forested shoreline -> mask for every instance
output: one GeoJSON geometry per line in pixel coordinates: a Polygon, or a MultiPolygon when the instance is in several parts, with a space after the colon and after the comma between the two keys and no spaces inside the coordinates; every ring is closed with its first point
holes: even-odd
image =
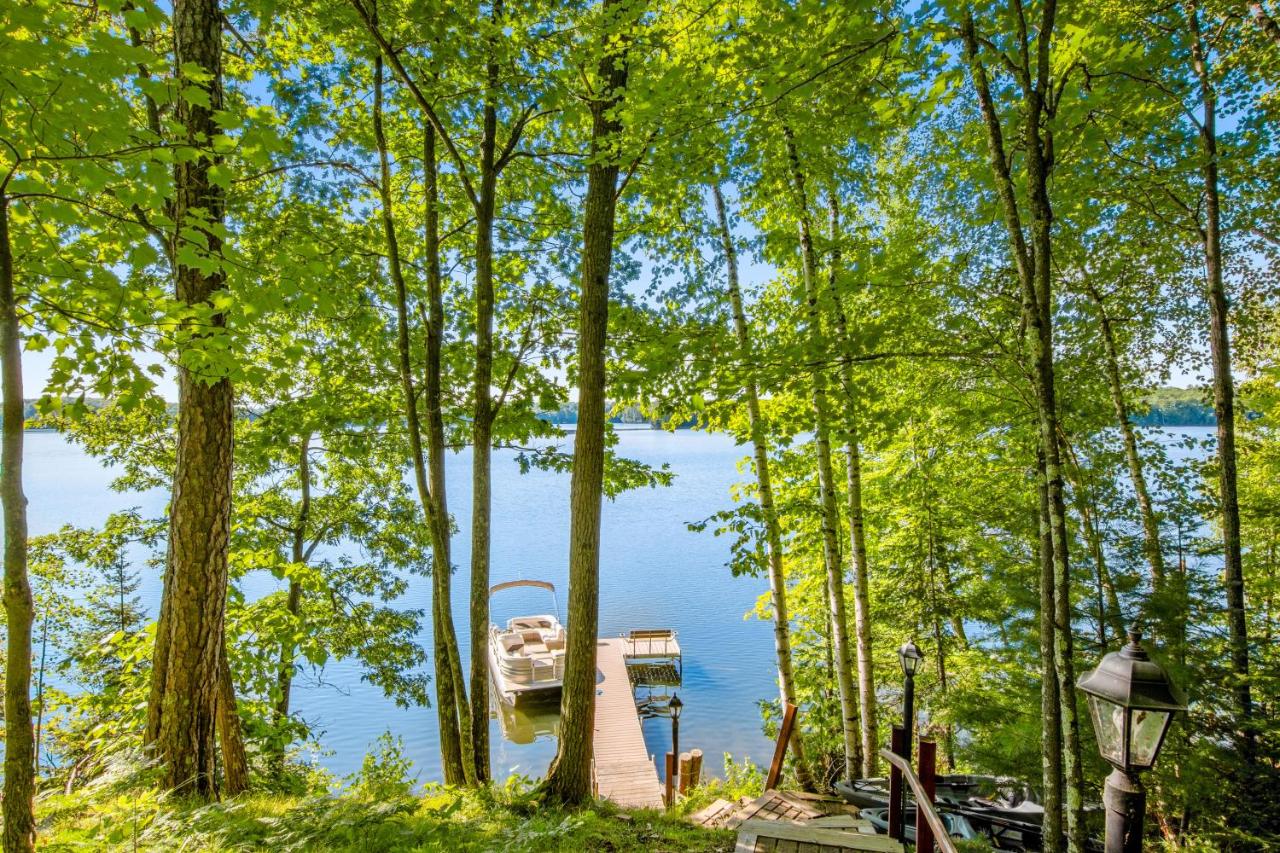
{"type": "MultiPolygon", "coordinates": [[[[1145,407],[1131,414],[1134,425],[1175,427],[1194,426],[1212,426],[1216,423],[1211,405],[1204,402],[1205,394],[1202,390],[1190,388],[1165,387],[1156,390],[1143,400],[1145,407]]],[[[606,406],[610,411],[609,422],[619,424],[654,424],[653,420],[637,405],[627,405],[612,414],[613,406],[606,406]]],[[[575,424],[577,419],[577,404],[570,402],[556,410],[538,412],[536,417],[556,424],[575,424]]],[[[26,399],[24,403],[25,429],[30,430],[58,429],[57,425],[44,425],[40,419],[40,399],[26,399]]],[[[106,400],[89,398],[83,402],[90,411],[98,411],[106,405],[106,400]]],[[[678,428],[693,428],[698,425],[696,419],[681,423],[678,428]]],[[[176,413],[176,404],[170,403],[166,409],[169,415],[176,413]]]]}
{"type": "MultiPolygon", "coordinates": [[[[458,0],[426,6],[401,0],[101,0],[9,0],[0,7],[0,502],[3,506],[5,658],[3,848],[200,845],[356,849],[374,837],[405,849],[583,849],[597,833],[622,849],[716,849],[728,840],[649,814],[644,836],[595,811],[593,750],[602,514],[627,489],[669,487],[672,471],[619,455],[615,422],[728,433],[743,449],[731,508],[686,525],[729,544],[727,571],[758,583],[755,617],[771,627],[777,692],[724,714],[753,715],[772,738],[788,705],[799,708],[783,785],[810,792],[885,772],[879,753],[907,703],[896,649],[910,638],[924,651],[912,726],[936,741],[942,769],[1022,779],[1043,805],[1044,850],[1082,853],[1100,836],[1103,761],[1077,680],[1136,625],[1188,703],[1147,776],[1147,843],[1171,849],[1268,850],[1280,843],[1280,254],[1280,10],[1272,0],[896,2],[889,0],[458,0]],[[493,779],[488,661],[496,459],[511,455],[520,467],[568,474],[566,653],[554,760],[537,781],[493,779]],[[430,708],[443,772],[417,792],[393,732],[344,783],[305,760],[317,728],[292,702],[296,680],[341,659],[403,707],[430,708]],[[27,423],[54,428],[112,469],[122,495],[162,490],[164,512],[118,511],[100,524],[31,537],[23,468],[27,423]],[[1158,431],[1174,419],[1213,427],[1199,457],[1173,453],[1158,431]],[[468,447],[469,488],[451,493],[444,460],[468,447]],[[163,587],[159,612],[146,613],[135,594],[145,572],[163,587]],[[34,352],[49,366],[36,388],[23,363],[34,352]],[[1183,376],[1203,376],[1203,390],[1161,387],[1183,376]],[[407,595],[413,575],[429,578],[428,600],[407,595]],[[248,592],[255,572],[275,579],[271,593],[248,592]]],[[[752,769],[728,764],[724,791],[760,784],[752,769]]]]}

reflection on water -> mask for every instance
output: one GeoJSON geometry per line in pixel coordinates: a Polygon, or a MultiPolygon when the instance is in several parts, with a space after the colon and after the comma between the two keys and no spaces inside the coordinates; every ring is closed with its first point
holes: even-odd
{"type": "Polygon", "coordinates": [[[522,702],[517,706],[495,699],[491,703],[491,718],[496,719],[499,725],[502,737],[508,742],[519,745],[529,745],[540,739],[553,741],[558,734],[559,722],[559,712],[557,702],[522,702]]]}

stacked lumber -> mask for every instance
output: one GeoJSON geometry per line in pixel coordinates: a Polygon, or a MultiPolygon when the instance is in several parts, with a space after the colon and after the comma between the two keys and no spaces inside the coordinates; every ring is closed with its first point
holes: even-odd
{"type": "Polygon", "coordinates": [[[704,826],[738,830],[736,853],[846,853],[850,851],[865,851],[869,853],[903,853],[902,844],[878,833],[869,822],[842,811],[840,804],[826,802],[820,798],[770,790],[754,800],[746,798],[738,802],[720,799],[690,817],[690,821],[704,826]]]}

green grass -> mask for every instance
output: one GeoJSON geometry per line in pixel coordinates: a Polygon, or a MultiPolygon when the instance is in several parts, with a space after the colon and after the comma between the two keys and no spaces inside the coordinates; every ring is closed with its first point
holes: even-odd
{"type": "Polygon", "coordinates": [[[378,851],[508,851],[597,853],[616,851],[727,851],[733,848],[732,833],[699,829],[674,816],[655,812],[621,813],[604,803],[573,811],[542,805],[527,784],[519,782],[503,787],[469,791],[433,786],[417,793],[348,789],[335,794],[303,796],[258,792],[211,805],[169,797],[131,780],[112,781],[107,778],[69,796],[58,794],[41,797],[38,806],[41,851],[378,851]]]}

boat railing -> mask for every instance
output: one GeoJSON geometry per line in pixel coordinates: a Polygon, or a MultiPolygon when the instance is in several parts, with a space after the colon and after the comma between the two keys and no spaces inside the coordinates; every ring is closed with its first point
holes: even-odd
{"type": "Polygon", "coordinates": [[[908,760],[887,749],[881,749],[878,754],[900,771],[913,791],[918,812],[923,814],[934,836],[934,841],[941,853],[958,853],[957,848],[945,824],[934,807],[932,799],[913,770],[908,760]]]}

